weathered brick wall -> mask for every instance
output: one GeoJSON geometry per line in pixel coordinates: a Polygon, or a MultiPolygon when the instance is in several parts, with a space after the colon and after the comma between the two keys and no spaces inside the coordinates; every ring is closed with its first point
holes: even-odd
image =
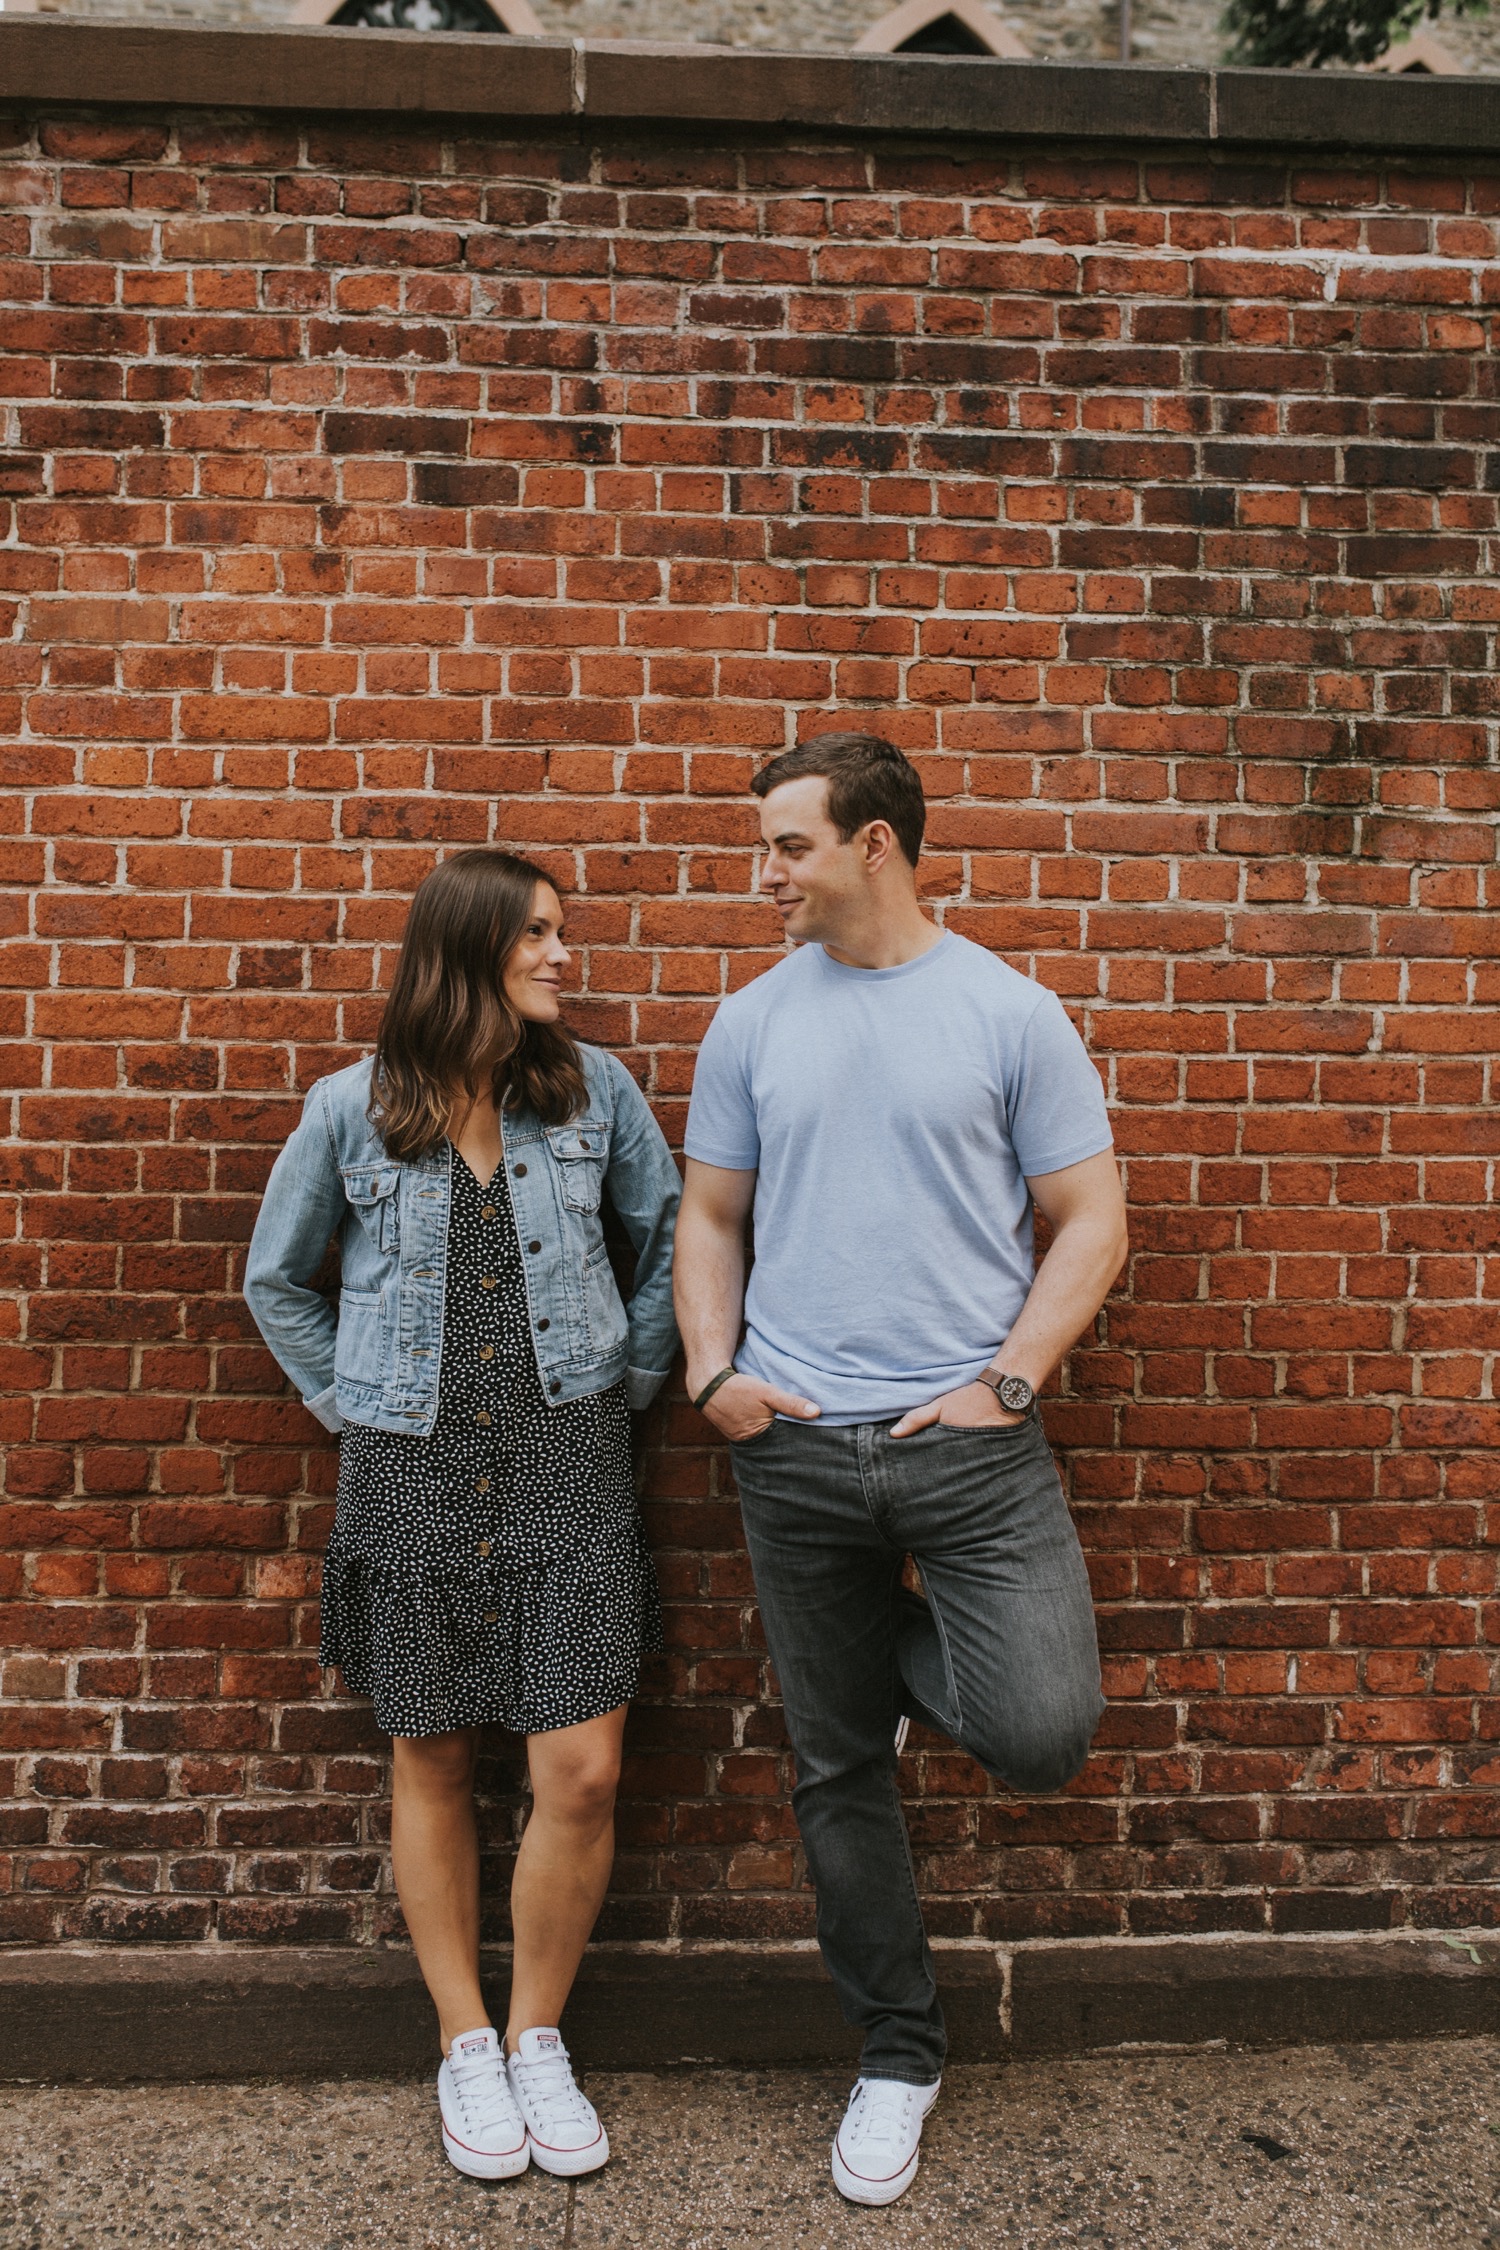
{"type": "MultiPolygon", "coordinates": [[[[1354,1927],[1496,1919],[1496,1265],[1490,1262],[1495,940],[1494,256],[1500,177],[1398,166],[840,145],[457,137],[167,116],[16,122],[4,157],[8,542],[3,546],[5,1171],[0,1935],[367,1940],[398,1926],[384,1861],[381,1740],[315,1668],[316,1586],[336,1459],[260,1347],[237,1291],[258,1189],[308,1082],[368,1047],[409,893],[444,846],[492,838],[539,854],[571,895],[583,1030],[627,1055],[674,1136],[714,998],[776,957],[776,920],[755,895],[748,781],[758,759],[839,714],[890,731],[921,760],[933,802],[926,888],[936,913],[1063,994],[1107,1079],[1134,1212],[1131,1269],[1048,1409],[1097,1585],[1112,1704],[1087,1774],[1056,1801],[1010,1798],[943,1743],[921,1741],[904,1767],[933,1926],[941,1934],[1354,1927]]],[[[726,1465],[680,1397],[655,1419],[644,1476],[671,1637],[634,1719],[611,1933],[620,1937],[805,1935],[811,1919],[726,1465]]],[[[497,1893],[518,1814],[514,1746],[498,1743],[488,1816],[497,1893]]]]}

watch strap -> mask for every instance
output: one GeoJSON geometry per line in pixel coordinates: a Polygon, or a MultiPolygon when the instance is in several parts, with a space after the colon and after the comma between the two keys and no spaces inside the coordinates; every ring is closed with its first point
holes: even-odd
{"type": "Polygon", "coordinates": [[[974,1380],[990,1389],[1006,1412],[1020,1412],[1028,1415],[1033,1411],[1036,1401],[1035,1391],[1026,1379],[1006,1370],[987,1367],[974,1380]],[[1024,1408],[1009,1407],[1002,1395],[1002,1387],[1005,1383],[1014,1381],[1024,1382],[1030,1395],[1024,1408]]]}

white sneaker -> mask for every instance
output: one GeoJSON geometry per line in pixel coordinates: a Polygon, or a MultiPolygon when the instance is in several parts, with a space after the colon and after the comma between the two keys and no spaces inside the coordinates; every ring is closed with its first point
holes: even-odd
{"type": "Polygon", "coordinates": [[[849,2200],[862,2205],[886,2205],[898,2199],[910,2185],[918,2169],[920,2140],[925,2116],[938,2096],[940,2080],[929,2085],[913,2085],[903,2081],[861,2077],[854,2086],[847,2111],[832,2147],[832,2170],[836,2188],[849,2200]]]}
{"type": "Polygon", "coordinates": [[[532,2157],[541,2169],[556,2176],[573,2177],[591,2172],[607,2163],[610,2151],[607,2135],[594,2109],[575,2083],[567,2051],[556,2028],[542,2027],[523,2030],[507,2062],[511,2088],[524,2120],[532,2157]]]}
{"type": "Polygon", "coordinates": [[[444,2148],[452,2164],[467,2176],[484,2179],[508,2178],[523,2172],[531,2161],[526,2126],[510,2087],[497,2031],[491,2026],[461,2034],[453,2040],[439,2073],[438,2085],[444,2148]]]}

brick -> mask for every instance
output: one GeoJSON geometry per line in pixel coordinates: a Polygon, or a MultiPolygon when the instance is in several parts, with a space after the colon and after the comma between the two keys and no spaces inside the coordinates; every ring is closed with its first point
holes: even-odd
{"type": "MultiPolygon", "coordinates": [[[[1046,1409],[1096,1583],[1112,1700],[1086,1777],[1060,1800],[1013,1800],[934,1737],[902,1767],[939,1935],[1350,1927],[1471,1919],[1489,1769],[1447,1773],[1500,1735],[1483,1654],[1496,1630],[1492,1291],[1493,819],[1486,328],[1468,309],[1489,238],[1458,164],[1382,181],[1355,168],[1030,157],[951,159],[863,146],[619,149],[459,143],[352,122],[309,135],[279,120],[169,121],[43,121],[42,160],[11,175],[38,252],[8,251],[17,400],[0,696],[17,827],[1,849],[0,1016],[17,1094],[0,1191],[25,1199],[6,1252],[0,1614],[8,1654],[0,1745],[24,1865],[0,1918],[6,1942],[382,1942],[397,1929],[377,1842],[386,1755],[366,1706],[323,1683],[311,1636],[336,1458],[256,1344],[236,1283],[254,1200],[308,1082],[369,1046],[406,896],[441,848],[495,836],[538,852],[578,894],[579,1028],[624,1050],[675,1136],[711,1006],[778,957],[780,926],[751,886],[756,761],[849,711],[920,756],[932,804],[925,889],[946,920],[1062,993],[1108,1083],[1135,1216],[1131,1265],[1046,1409]]],[[[643,1471],[671,1638],[633,1713],[611,1936],[807,1936],[812,1904],[792,1856],[784,1727],[768,1689],[728,1473],[679,1398],[655,1420],[643,1471]]]]}

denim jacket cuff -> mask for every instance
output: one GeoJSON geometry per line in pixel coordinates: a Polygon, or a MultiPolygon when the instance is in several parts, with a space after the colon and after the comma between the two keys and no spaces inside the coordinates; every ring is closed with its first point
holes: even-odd
{"type": "Polygon", "coordinates": [[[633,1411],[640,1411],[650,1405],[668,1378],[671,1369],[657,1371],[627,1367],[625,1381],[628,1407],[633,1411]]]}
{"type": "Polygon", "coordinates": [[[339,1432],[345,1425],[336,1405],[336,1386],[331,1384],[316,1395],[304,1397],[304,1403],[309,1411],[331,1432],[339,1432]]]}

